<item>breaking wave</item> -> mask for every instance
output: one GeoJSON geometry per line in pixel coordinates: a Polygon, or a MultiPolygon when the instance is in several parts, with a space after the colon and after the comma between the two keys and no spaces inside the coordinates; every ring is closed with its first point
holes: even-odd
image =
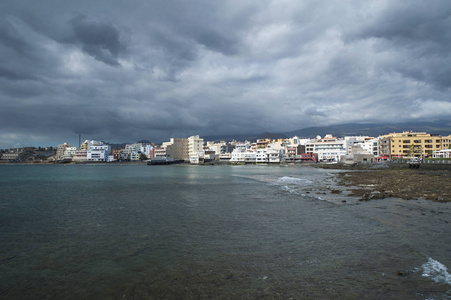
{"type": "Polygon", "coordinates": [[[305,185],[312,184],[312,181],[305,179],[292,177],[288,176],[286,176],[279,178],[277,181],[278,184],[282,184],[287,185],[285,184],[296,185],[305,185]]]}
{"type": "Polygon", "coordinates": [[[446,266],[439,262],[429,257],[427,263],[422,264],[423,272],[422,276],[427,277],[433,280],[434,282],[439,283],[445,283],[451,285],[451,274],[448,273],[447,268],[446,266]]]}

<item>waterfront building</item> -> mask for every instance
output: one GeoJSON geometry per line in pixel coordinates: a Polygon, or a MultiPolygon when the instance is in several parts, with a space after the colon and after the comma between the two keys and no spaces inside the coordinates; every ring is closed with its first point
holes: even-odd
{"type": "Polygon", "coordinates": [[[129,161],[130,159],[130,158],[132,151],[131,149],[126,147],[126,148],[120,150],[119,155],[119,160],[124,161],[129,161]]]}
{"type": "Polygon", "coordinates": [[[256,162],[256,152],[254,152],[251,148],[251,144],[249,143],[246,143],[242,144],[236,144],[234,149],[231,154],[232,154],[231,157],[230,161],[233,162],[256,162]]]}
{"type": "Polygon", "coordinates": [[[161,147],[165,149],[165,155],[167,159],[180,160],[190,161],[189,160],[189,152],[188,139],[178,138],[171,138],[169,142],[164,142],[161,147]]]}
{"type": "Polygon", "coordinates": [[[267,148],[265,149],[258,149],[255,153],[255,159],[256,163],[280,163],[282,159],[283,154],[283,150],[281,149],[279,150],[267,148]]]}
{"type": "Polygon", "coordinates": [[[326,135],[323,139],[319,135],[316,140],[313,140],[305,144],[306,150],[306,154],[316,154],[318,161],[325,161],[338,162],[341,156],[346,155],[348,150],[348,145],[350,144],[350,140],[343,139],[339,139],[330,135],[326,135]]]}
{"type": "Polygon", "coordinates": [[[154,157],[154,147],[150,144],[143,144],[140,149],[140,153],[144,154],[148,159],[150,159],[154,157]]]}
{"type": "Polygon", "coordinates": [[[230,161],[232,157],[232,153],[231,152],[229,153],[220,153],[219,156],[219,160],[224,161],[230,161]]]}
{"type": "Polygon", "coordinates": [[[391,158],[412,157],[432,157],[434,151],[442,150],[447,143],[449,143],[449,138],[447,137],[442,138],[440,135],[429,134],[425,132],[417,132],[405,131],[401,133],[392,133],[382,136],[379,146],[380,151],[380,155],[387,155],[391,158]]]}
{"type": "Polygon", "coordinates": [[[87,151],[89,150],[81,149],[77,149],[74,154],[72,158],[72,162],[83,162],[87,161],[87,151]]]}
{"type": "Polygon", "coordinates": [[[132,161],[139,161],[141,158],[141,153],[133,151],[131,153],[130,151],[129,160],[132,161]]]}
{"type": "Polygon", "coordinates": [[[15,161],[19,159],[19,155],[23,152],[5,152],[7,153],[3,153],[2,157],[1,155],[1,160],[15,161]]]}
{"type": "Polygon", "coordinates": [[[155,147],[154,150],[154,159],[162,160],[167,159],[166,152],[166,148],[159,147],[155,147]]]}
{"type": "Polygon", "coordinates": [[[111,155],[109,155],[113,157],[110,159],[109,157],[109,161],[115,161],[120,160],[120,154],[122,149],[112,149],[111,151],[111,155]]]}
{"type": "Polygon", "coordinates": [[[243,152],[235,151],[236,149],[232,152],[232,156],[230,160],[232,162],[240,162],[255,163],[256,161],[256,152],[252,151],[247,151],[243,152]]]}
{"type": "Polygon", "coordinates": [[[187,139],[188,141],[188,155],[190,162],[195,163],[199,163],[199,160],[203,159],[205,154],[204,149],[204,142],[203,138],[200,138],[199,135],[195,135],[197,136],[191,136],[187,139]]]}
{"type": "Polygon", "coordinates": [[[65,143],[57,146],[57,150],[56,152],[55,159],[56,161],[60,161],[64,160],[64,155],[67,148],[72,147],[70,144],[66,143],[65,143]]]}
{"type": "Polygon", "coordinates": [[[77,147],[66,147],[64,153],[63,160],[71,161],[73,157],[74,156],[77,149],[77,147]]]}
{"type": "Polygon", "coordinates": [[[90,141],[88,144],[88,149],[86,153],[86,159],[87,161],[96,162],[102,162],[100,161],[106,162],[108,159],[108,157],[111,153],[111,146],[98,141],[90,141]]]}

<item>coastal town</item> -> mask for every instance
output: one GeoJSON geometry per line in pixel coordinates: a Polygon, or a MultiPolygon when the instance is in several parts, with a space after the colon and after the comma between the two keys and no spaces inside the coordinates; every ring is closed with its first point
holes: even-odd
{"type": "Polygon", "coordinates": [[[0,155],[0,162],[5,163],[89,163],[140,162],[144,161],[150,164],[162,164],[183,163],[200,164],[214,162],[222,162],[236,164],[255,164],[297,162],[311,162],[344,163],[349,164],[367,162],[374,162],[397,159],[414,159],[418,161],[443,159],[448,161],[451,157],[451,135],[444,136],[422,132],[405,131],[400,133],[391,133],[377,137],[363,136],[352,136],[336,137],[329,134],[323,137],[307,138],[294,137],[281,139],[264,138],[253,141],[206,141],[198,135],[182,138],[173,138],[159,145],[145,141],[120,146],[100,141],[88,140],[81,142],[76,146],[64,142],[56,147],[31,147],[2,149],[0,155]]]}

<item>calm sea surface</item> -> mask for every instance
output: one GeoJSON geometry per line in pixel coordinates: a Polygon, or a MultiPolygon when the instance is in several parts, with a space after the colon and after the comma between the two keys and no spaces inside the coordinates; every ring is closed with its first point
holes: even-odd
{"type": "Polygon", "coordinates": [[[451,276],[447,267],[451,267],[451,203],[444,204],[421,200],[386,199],[361,202],[343,193],[330,193],[325,188],[334,186],[334,171],[303,167],[260,166],[156,166],[119,165],[0,165],[0,298],[5,299],[314,299],[451,299],[451,276]]]}

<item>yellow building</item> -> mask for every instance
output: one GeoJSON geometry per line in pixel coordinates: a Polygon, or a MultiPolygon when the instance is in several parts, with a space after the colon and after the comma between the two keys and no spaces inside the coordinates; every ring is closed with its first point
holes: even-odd
{"type": "Polygon", "coordinates": [[[451,133],[450,135],[442,137],[442,150],[451,149],[451,133]]]}
{"type": "Polygon", "coordinates": [[[448,149],[450,142],[450,136],[444,137],[423,132],[408,132],[406,131],[402,133],[392,133],[381,137],[381,140],[388,141],[388,147],[389,153],[387,153],[391,158],[410,157],[432,157],[433,151],[448,149]]]}

